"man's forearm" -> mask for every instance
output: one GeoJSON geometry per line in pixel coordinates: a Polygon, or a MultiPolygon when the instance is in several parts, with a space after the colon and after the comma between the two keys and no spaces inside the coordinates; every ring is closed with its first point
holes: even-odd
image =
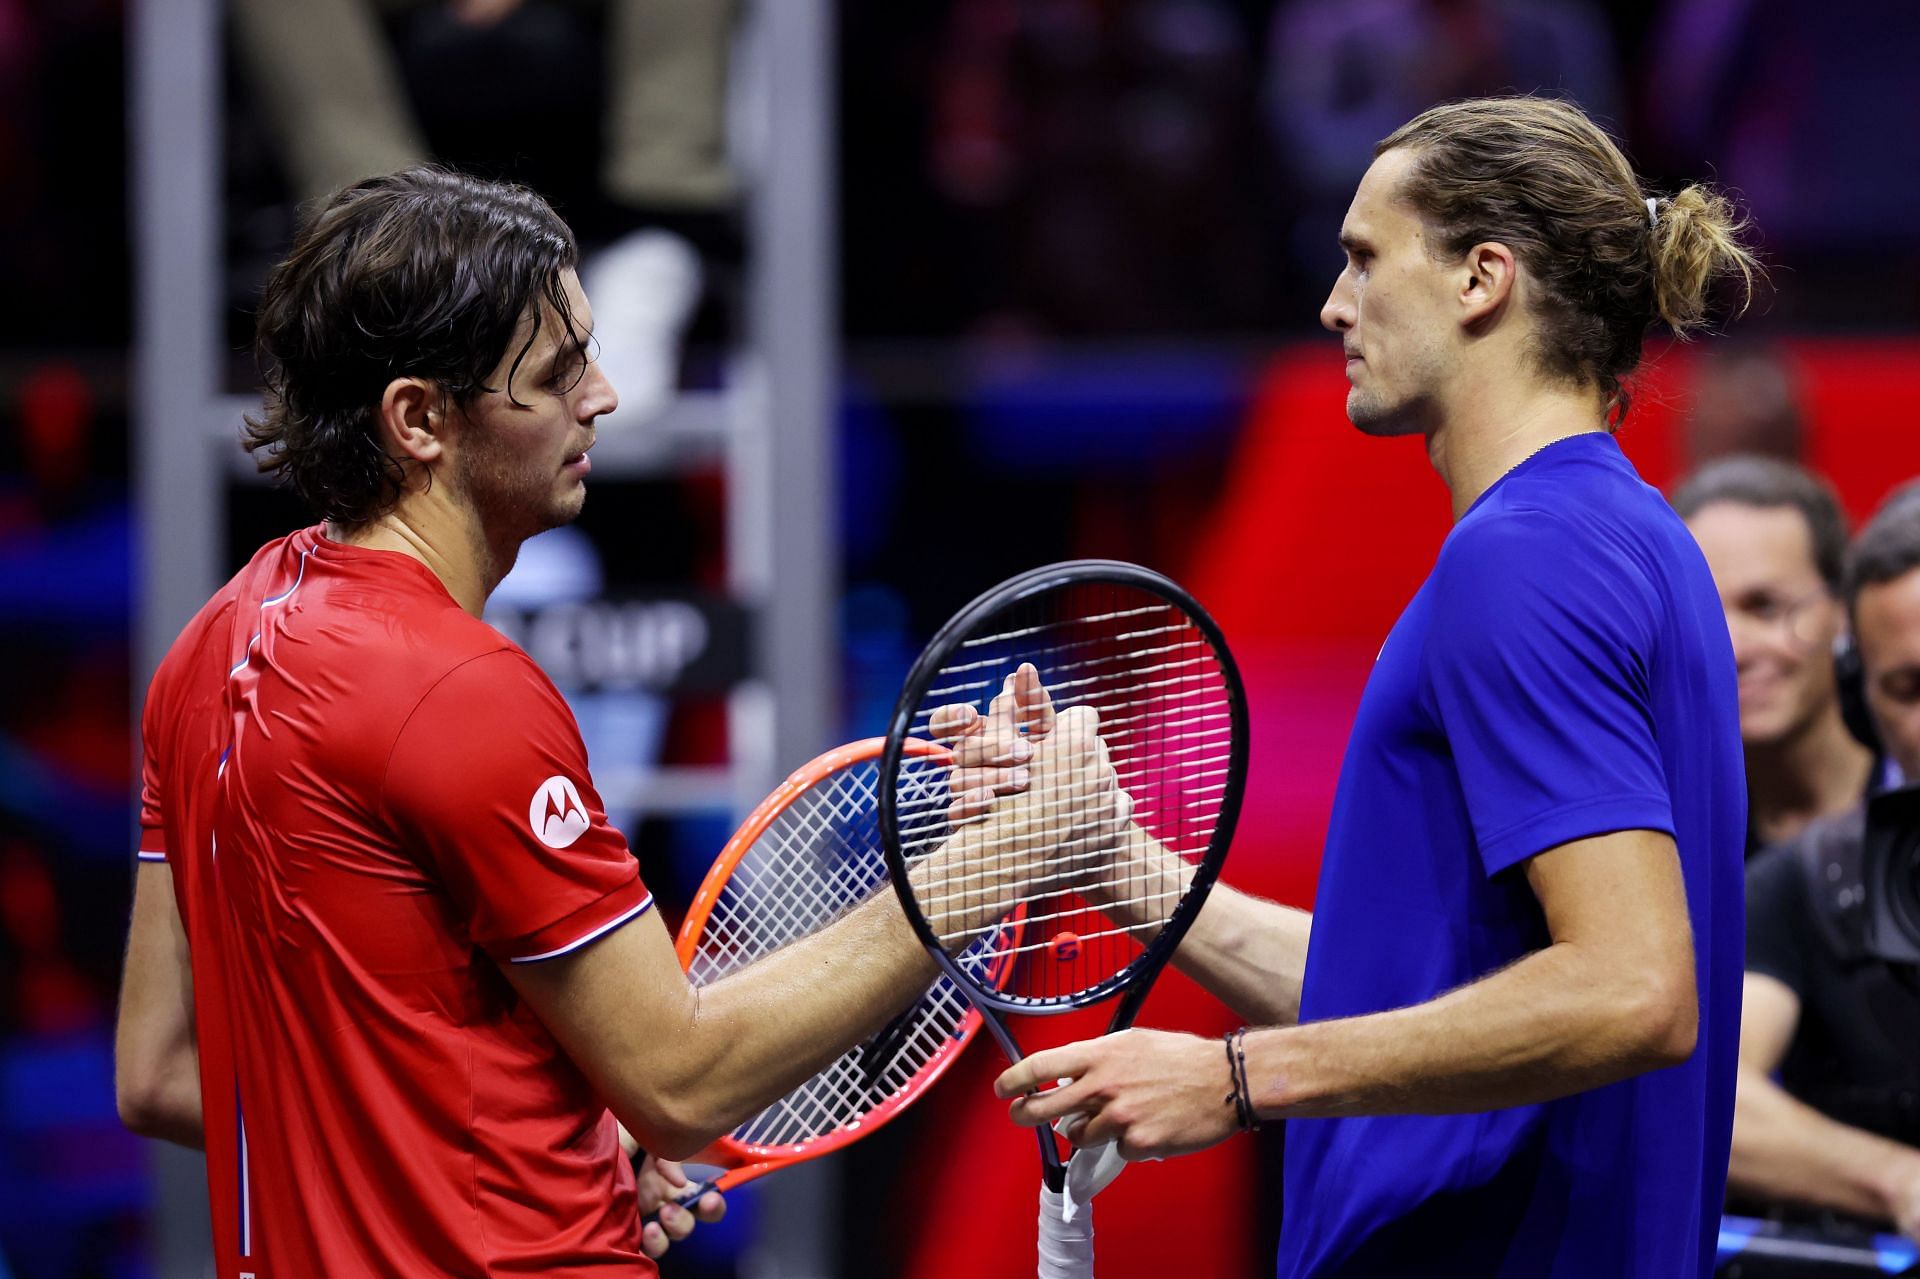
{"type": "Polygon", "coordinates": [[[1692,1003],[1676,1013],[1670,1000],[1610,975],[1610,964],[1570,943],[1556,943],[1480,980],[1423,1004],[1365,1016],[1255,1032],[1245,1042],[1256,1108],[1267,1117],[1357,1114],[1459,1113],[1539,1102],[1579,1092],[1687,1058],[1693,1043],[1692,1003]]]}
{"type": "Polygon", "coordinates": [[[1900,1185],[1920,1185],[1920,1151],[1831,1119],[1792,1096],[1758,1070],[1743,1066],[1739,1073],[1729,1183],[1732,1189],[1758,1198],[1785,1200],[1893,1222],[1897,1217],[1900,1185]]]}
{"type": "MultiPolygon", "coordinates": [[[[712,1062],[700,1072],[716,1113],[743,1119],[819,1071],[853,1043],[877,1031],[935,981],[939,971],[914,932],[894,894],[884,890],[818,934],[803,939],[700,991],[690,1034],[712,1045],[712,1062]]],[[[1025,881],[1017,860],[991,855],[1008,841],[1004,823],[967,827],[908,871],[914,894],[933,932],[957,952],[998,924],[1025,881]]]]}
{"type": "Polygon", "coordinates": [[[135,894],[116,1019],[114,1052],[116,1103],[125,1125],[141,1135],[199,1149],[205,1145],[189,944],[175,902],[170,870],[162,864],[141,863],[135,874],[135,894]]]}
{"type": "Polygon", "coordinates": [[[696,992],[693,1023],[682,1029],[697,1065],[686,1088],[703,1113],[702,1126],[724,1132],[799,1085],[855,1043],[878,1030],[934,981],[938,970],[913,933],[892,894],[884,892],[827,929],[754,963],[751,967],[696,992]]]}
{"type": "MultiPolygon", "coordinates": [[[[1173,965],[1251,1024],[1284,1026],[1297,1020],[1312,915],[1217,884],[1174,955],[1173,965]]],[[[1096,881],[1088,885],[1087,896],[1144,943],[1157,933],[1158,925],[1191,882],[1195,868],[1135,825],[1096,881]]]]}
{"type": "Polygon", "coordinates": [[[1268,1027],[1297,1022],[1312,915],[1217,884],[1175,955],[1173,964],[1249,1023],[1268,1027]]]}

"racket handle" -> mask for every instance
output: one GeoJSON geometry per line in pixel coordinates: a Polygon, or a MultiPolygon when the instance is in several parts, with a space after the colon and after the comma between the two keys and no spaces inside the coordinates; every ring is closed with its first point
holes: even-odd
{"type": "MultiPolygon", "coordinates": [[[[704,1195],[719,1188],[718,1179],[707,1179],[697,1183],[670,1201],[679,1205],[691,1212],[695,1203],[704,1195]]],[[[642,1225],[659,1222],[659,1210],[657,1209],[642,1218],[642,1225]]]]}
{"type": "Polygon", "coordinates": [[[1091,1204],[1082,1204],[1071,1222],[1065,1219],[1064,1194],[1050,1189],[1043,1184],[1040,1191],[1038,1233],[1038,1279],[1093,1279],[1093,1230],[1091,1204]]]}

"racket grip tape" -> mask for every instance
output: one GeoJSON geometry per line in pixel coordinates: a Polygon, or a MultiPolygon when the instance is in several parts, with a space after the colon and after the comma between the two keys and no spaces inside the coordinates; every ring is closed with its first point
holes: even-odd
{"type": "MultiPolygon", "coordinates": [[[[691,1213],[694,1205],[702,1196],[719,1188],[718,1179],[707,1179],[694,1184],[671,1200],[691,1213]]],[[[657,1223],[659,1219],[659,1210],[657,1209],[642,1218],[642,1224],[657,1223]]]]}
{"type": "Polygon", "coordinates": [[[1066,1220],[1063,1193],[1051,1190],[1043,1184],[1040,1191],[1038,1233],[1038,1279],[1093,1279],[1093,1225],[1090,1205],[1082,1205],[1071,1221],[1066,1220]]]}

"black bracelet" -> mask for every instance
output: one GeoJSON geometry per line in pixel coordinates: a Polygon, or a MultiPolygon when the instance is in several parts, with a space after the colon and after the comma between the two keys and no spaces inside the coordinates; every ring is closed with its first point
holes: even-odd
{"type": "Polygon", "coordinates": [[[1258,1130],[1259,1122],[1251,1097],[1247,1075],[1244,1045],[1245,1026],[1226,1033],[1224,1037],[1227,1052],[1232,1091],[1225,1100],[1233,1104],[1238,1125],[1242,1131],[1258,1130]]]}

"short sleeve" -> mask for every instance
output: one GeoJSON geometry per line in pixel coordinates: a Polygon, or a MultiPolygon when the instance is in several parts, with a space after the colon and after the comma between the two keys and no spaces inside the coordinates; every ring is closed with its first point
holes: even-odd
{"type": "Polygon", "coordinates": [[[588,775],[586,753],[575,721],[556,688],[524,654],[510,648],[469,660],[441,679],[419,702],[396,739],[383,784],[382,803],[402,840],[442,884],[467,923],[470,939],[501,961],[534,962],[574,951],[643,913],[652,904],[624,838],[610,823],[588,775]]]}
{"type": "Polygon", "coordinates": [[[162,693],[160,676],[156,675],[150,686],[142,716],[142,767],[140,801],[140,833],[137,857],[142,862],[167,862],[167,851],[159,747],[162,737],[159,721],[162,693]]]}
{"type": "Polygon", "coordinates": [[[1811,916],[1799,841],[1766,849],[1748,864],[1746,875],[1747,926],[1746,970],[1778,979],[1804,1001],[1807,997],[1810,967],[1807,946],[1817,929],[1811,916]]]}
{"type": "Polygon", "coordinates": [[[1506,510],[1455,530],[1436,568],[1427,668],[1434,708],[1457,772],[1485,875],[1490,876],[1563,843],[1617,830],[1648,829],[1673,833],[1673,820],[1652,712],[1651,661],[1657,627],[1649,582],[1621,552],[1547,512],[1506,510]]]}

